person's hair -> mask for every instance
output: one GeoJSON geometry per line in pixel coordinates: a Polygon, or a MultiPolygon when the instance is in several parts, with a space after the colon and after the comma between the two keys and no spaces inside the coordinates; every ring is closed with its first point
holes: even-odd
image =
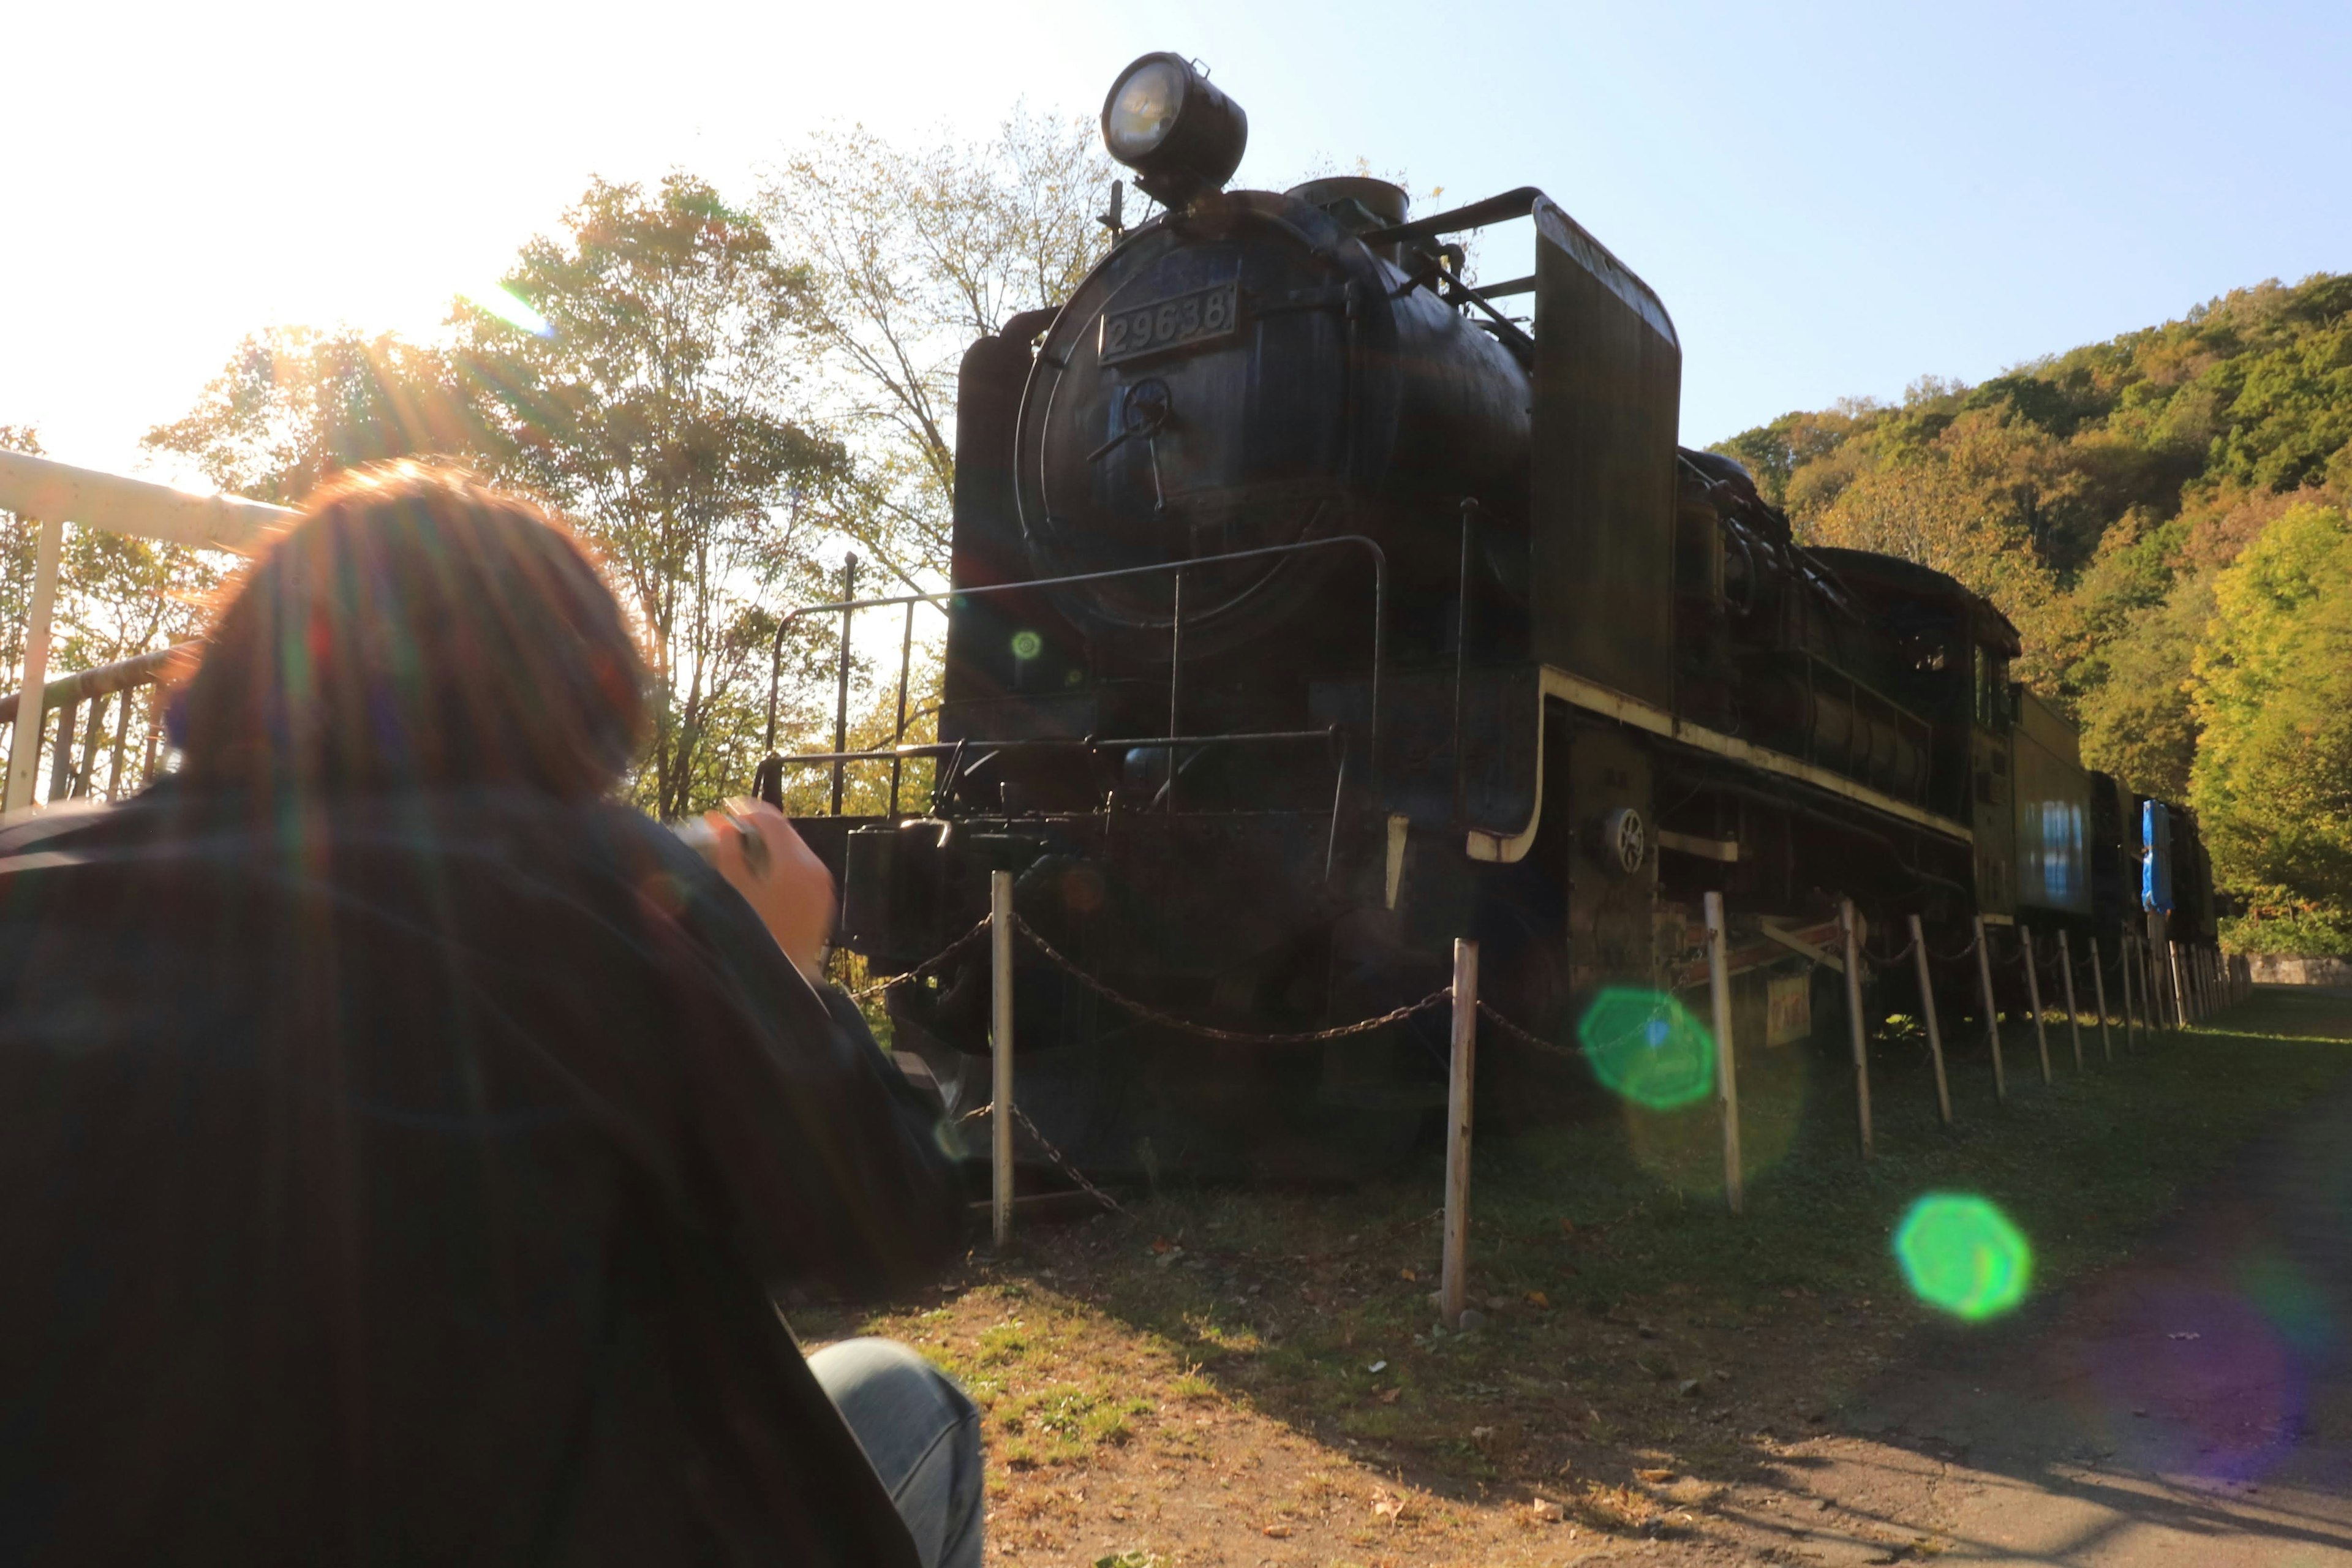
{"type": "Polygon", "coordinates": [[[532,502],[494,490],[466,473],[404,461],[352,471],[326,486],[234,582],[178,701],[175,728],[190,784],[334,794],[479,786],[519,787],[575,799],[604,794],[632,761],[647,728],[645,664],[618,605],[588,553],[562,521],[532,502]]]}

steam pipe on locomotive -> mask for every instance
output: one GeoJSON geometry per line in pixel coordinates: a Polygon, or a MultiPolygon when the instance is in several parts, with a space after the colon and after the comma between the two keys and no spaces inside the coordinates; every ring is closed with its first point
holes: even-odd
{"type": "MultiPolygon", "coordinates": [[[[1106,145],[1163,210],[1116,239],[1066,303],[1014,317],[961,362],[950,588],[800,613],[938,604],[948,622],[936,742],[888,748],[768,758],[760,785],[777,798],[786,766],[893,762],[889,813],[802,822],[844,885],[841,942],[886,973],[920,963],[986,912],[989,871],[1015,870],[1021,916],[1092,976],[1157,1011],[1225,1029],[1299,1034],[1381,1013],[1442,985],[1454,936],[1486,943],[1484,994],[1518,1020],[1570,1045],[1588,1003],[1612,985],[1670,994],[1704,977],[1701,894],[1726,897],[1742,1040],[1775,1049],[1805,1037],[1839,898],[1852,896],[1885,931],[1918,913],[1940,949],[1962,947],[1974,916],[2109,933],[2149,915],[2129,862],[2155,851],[2139,799],[2082,767],[2065,721],[2007,679],[2018,635],[1995,607],[1946,575],[1892,557],[1803,546],[1736,461],[1677,447],[1680,341],[1658,296],[1555,203],[1530,186],[1422,219],[1389,183],[1320,179],[1282,193],[1225,189],[1247,141],[1241,108],[1181,56],[1150,54],[1120,73],[1101,113],[1106,145]],[[1534,225],[1536,271],[1482,287],[1444,237],[1517,219],[1534,225]],[[939,770],[929,810],[902,818],[894,781],[909,756],[939,770]],[[1527,326],[1495,303],[1527,294],[1527,326]]],[[[1238,1047],[1149,1023],[1037,959],[1017,982],[1023,1107],[1081,1165],[1320,1174],[1374,1169],[1411,1140],[1443,1094],[1443,1030],[1420,1019],[1318,1047],[1238,1047]]],[[[887,994],[897,1046],[921,1055],[953,1101],[986,1095],[986,968],[975,959],[887,994]]],[[[1570,1105],[1588,1092],[1572,1063],[1496,1053],[1483,1088],[1517,1110],[1570,1105]]],[[[2169,855],[2188,867],[2176,923],[2210,921],[2190,818],[2173,811],[2169,855]]]]}

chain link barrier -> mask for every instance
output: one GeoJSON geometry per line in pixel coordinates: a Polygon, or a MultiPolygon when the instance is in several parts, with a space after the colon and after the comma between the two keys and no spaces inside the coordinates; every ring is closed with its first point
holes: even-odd
{"type": "Polygon", "coordinates": [[[898,985],[919,979],[929,973],[985,933],[992,921],[984,916],[977,924],[932,957],[906,972],[845,993],[852,1001],[863,1002],[898,985]]]}
{"type": "MultiPolygon", "coordinates": [[[[1011,1108],[1011,1114],[1020,1127],[1063,1175],[1079,1190],[1093,1198],[1108,1211],[1130,1219],[1138,1217],[1131,1211],[1086,1177],[1064,1153],[1044,1135],[1016,1101],[1011,1108]]],[[[992,1114],[996,1108],[992,1100],[954,1119],[959,1125],[992,1114]]]]}
{"type": "Polygon", "coordinates": [[[1883,957],[1870,951],[1867,944],[1860,944],[1863,956],[1872,964],[1882,969],[1892,970],[1911,955],[1916,942],[1906,940],[1906,943],[1889,956],[1883,957]]]}
{"type": "Polygon", "coordinates": [[[1194,1022],[1160,1010],[1122,994],[1076,964],[1045,940],[1016,912],[1013,917],[1015,930],[1052,963],[1101,996],[1141,1019],[1208,1038],[1232,1043],[1259,1045],[1301,1045],[1346,1038],[1377,1030],[1451,1001],[1451,986],[1441,988],[1418,1000],[1375,1016],[1325,1029],[1287,1033],[1263,1034],[1232,1030],[1194,1022]]]}
{"type": "Polygon", "coordinates": [[[1506,1016],[1482,997],[1476,1004],[1478,1014],[1487,1022],[1496,1026],[1501,1032],[1519,1044],[1545,1054],[1582,1061],[1586,1058],[1582,1052],[1560,1046],[1544,1038],[1506,1016]]]}
{"type": "MultiPolygon", "coordinates": [[[[1381,1015],[1327,1029],[1268,1034],[1231,1030],[1182,1018],[1124,994],[1062,953],[1015,912],[1013,917],[1015,931],[1052,964],[1096,994],[1139,1018],[1192,1035],[1232,1043],[1272,1046],[1321,1043],[1370,1033],[1454,1001],[1450,984],[1381,1015]]],[[[1022,1131],[1064,1178],[1109,1213],[1132,1221],[1140,1217],[1087,1177],[1016,1103],[1009,1109],[1022,1131]]],[[[860,1002],[935,971],[989,931],[992,920],[985,917],[938,953],[910,970],[847,994],[860,1002]]],[[[1477,1016],[1508,1039],[1544,1055],[1581,1061],[1585,1053],[1550,1041],[1511,1019],[1482,997],[1475,1004],[1477,1016]]],[[[1392,1223],[1337,1248],[1266,1258],[1238,1253],[1228,1256],[1292,1263],[1349,1256],[1383,1244],[1395,1234],[1443,1215],[1443,1209],[1392,1223]]],[[[1933,962],[1956,963],[1982,949],[1991,953],[1990,930],[1979,930],[1958,951],[1944,955],[1927,943],[1923,933],[1884,958],[1859,943],[1862,957],[1890,972],[1920,947],[1933,962]]],[[[2018,960],[2030,972],[2053,973],[2061,965],[2054,951],[2045,956],[2029,942],[2020,942],[2018,960]]],[[[992,1114],[996,1108],[992,1100],[954,1118],[959,1125],[992,1114]]],[[[2118,953],[2115,959],[2118,970],[2127,970],[2129,954],[2118,953]]]]}
{"type": "Polygon", "coordinates": [[[1931,946],[1928,950],[1928,955],[1933,962],[1948,963],[1957,963],[1967,958],[1975,952],[1979,944],[1979,939],[1973,934],[1966,944],[1951,954],[1939,953],[1931,946]]]}
{"type": "Polygon", "coordinates": [[[1042,1151],[1062,1174],[1109,1212],[1131,1219],[1135,1217],[1125,1206],[1086,1177],[1064,1153],[1045,1138],[1027,1114],[1016,1102],[1011,1107],[1013,1118],[1042,1151]]]}

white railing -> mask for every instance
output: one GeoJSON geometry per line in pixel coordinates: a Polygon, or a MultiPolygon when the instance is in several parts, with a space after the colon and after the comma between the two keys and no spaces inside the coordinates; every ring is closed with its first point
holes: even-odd
{"type": "Polygon", "coordinates": [[[21,696],[12,709],[11,740],[0,812],[31,808],[47,710],[73,699],[71,682],[47,679],[53,616],[66,523],[196,547],[236,550],[249,544],[267,529],[295,515],[286,509],[239,498],[198,496],[151,482],[89,469],[0,448],[0,512],[12,512],[37,525],[36,571],[26,630],[22,692],[40,692],[40,708],[26,723],[13,709],[26,706],[21,696]]]}

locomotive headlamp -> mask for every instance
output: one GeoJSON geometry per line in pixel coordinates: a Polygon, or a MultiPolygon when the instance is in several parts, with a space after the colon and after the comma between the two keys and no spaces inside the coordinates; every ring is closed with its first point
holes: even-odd
{"type": "Polygon", "coordinates": [[[1111,155],[1135,171],[1137,187],[1171,207],[1181,206],[1202,193],[1221,188],[1237,168],[1246,143],[1246,117],[1243,110],[1181,56],[1162,52],[1143,56],[1120,73],[1101,111],[1104,141],[1111,155]]]}

